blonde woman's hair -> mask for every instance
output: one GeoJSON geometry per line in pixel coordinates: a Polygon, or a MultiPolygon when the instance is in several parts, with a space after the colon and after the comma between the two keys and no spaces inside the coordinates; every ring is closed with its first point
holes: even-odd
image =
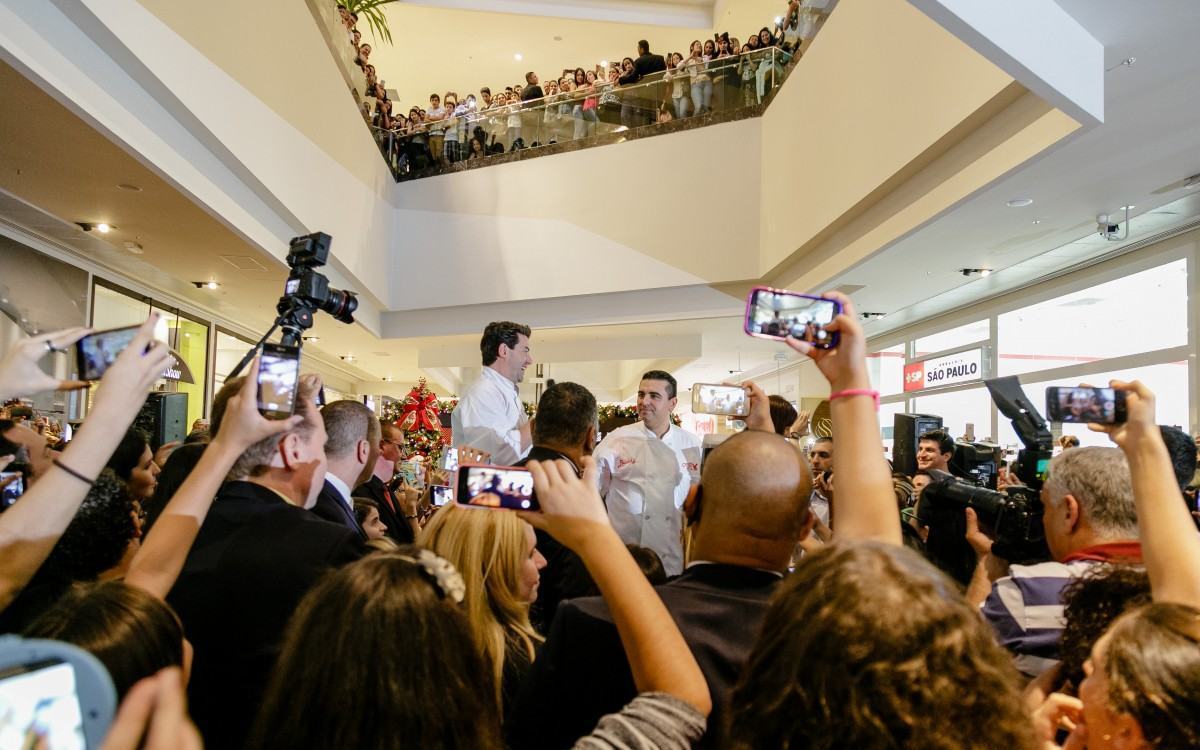
{"type": "Polygon", "coordinates": [[[509,642],[523,650],[532,662],[537,644],[543,640],[530,624],[528,603],[520,597],[521,568],[527,553],[526,524],[513,513],[460,507],[448,503],[437,511],[419,535],[418,544],[451,562],[463,577],[466,589],[464,604],[474,641],[493,669],[499,706],[506,652],[509,642]]]}

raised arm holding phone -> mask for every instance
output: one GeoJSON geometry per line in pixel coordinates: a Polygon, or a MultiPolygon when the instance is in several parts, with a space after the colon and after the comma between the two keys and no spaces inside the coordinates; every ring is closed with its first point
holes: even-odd
{"type": "MultiPolygon", "coordinates": [[[[145,401],[150,387],[168,365],[171,356],[167,347],[153,338],[158,315],[154,313],[138,330],[135,336],[101,378],[88,419],[61,455],[17,503],[0,516],[0,608],[7,607],[38,570],[68,526],[86,495],[145,401]]],[[[27,342],[5,359],[7,364],[0,366],[9,388],[22,387],[18,381],[38,351],[27,342]]],[[[72,343],[87,333],[82,328],[46,340],[56,348],[72,343]]],[[[31,393],[61,385],[56,379],[53,384],[31,377],[18,393],[31,393]]],[[[50,346],[43,342],[44,352],[50,352],[50,346]]]]}

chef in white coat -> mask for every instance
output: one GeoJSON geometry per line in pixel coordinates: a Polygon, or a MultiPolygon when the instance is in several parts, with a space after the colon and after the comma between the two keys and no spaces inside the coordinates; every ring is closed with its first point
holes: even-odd
{"type": "Polygon", "coordinates": [[[614,430],[602,440],[595,453],[600,493],[605,498],[610,520],[624,542],[648,547],[658,553],[669,576],[679,575],[684,567],[681,536],[683,521],[682,507],[692,484],[698,483],[701,454],[701,438],[671,423],[670,416],[676,404],[677,385],[673,376],[663,371],[651,371],[644,375],[639,386],[637,405],[640,421],[614,430]]]}
{"type": "Polygon", "coordinates": [[[524,325],[505,321],[491,323],[485,328],[480,345],[483,365],[481,377],[469,385],[452,414],[452,446],[469,446],[491,454],[491,463],[502,466],[511,465],[527,455],[532,443],[529,421],[519,396],[518,384],[522,381],[525,370],[533,363],[530,347],[531,328],[524,325]]]}

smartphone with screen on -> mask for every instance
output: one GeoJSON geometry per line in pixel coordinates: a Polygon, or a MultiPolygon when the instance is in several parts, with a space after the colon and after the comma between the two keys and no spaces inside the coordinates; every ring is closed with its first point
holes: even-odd
{"type": "Polygon", "coordinates": [[[16,477],[12,482],[4,486],[0,494],[0,510],[4,510],[13,505],[16,501],[24,492],[24,477],[21,471],[5,471],[0,473],[0,484],[12,477],[16,477]]]}
{"type": "Polygon", "coordinates": [[[1047,417],[1051,422],[1113,424],[1124,423],[1127,418],[1125,392],[1109,388],[1067,387],[1048,387],[1046,391],[1046,407],[1047,417]]]}
{"type": "Polygon", "coordinates": [[[532,475],[526,468],[477,465],[463,465],[459,467],[455,500],[458,504],[475,508],[503,509],[536,511],[540,509],[534,492],[532,475]]]}
{"type": "Polygon", "coordinates": [[[451,487],[443,485],[431,485],[431,502],[434,507],[441,507],[447,504],[453,500],[453,491],[451,487]]]}
{"type": "Polygon", "coordinates": [[[89,334],[75,343],[80,379],[90,381],[98,380],[136,336],[140,326],[126,327],[101,331],[89,334]]]}
{"type": "Polygon", "coordinates": [[[694,384],[692,390],[692,413],[698,413],[742,417],[748,416],[750,410],[749,395],[743,387],[717,384],[694,384]]]}
{"type": "Polygon", "coordinates": [[[257,399],[259,412],[269,419],[286,419],[294,414],[298,389],[300,348],[274,344],[263,344],[257,386],[257,399]]]}
{"type": "Polygon", "coordinates": [[[85,747],[83,714],[76,688],[75,671],[72,665],[56,658],[44,658],[30,663],[18,664],[0,670],[0,710],[4,710],[5,722],[9,728],[21,732],[32,731],[43,740],[36,746],[51,748],[85,747]]]}
{"type": "Polygon", "coordinates": [[[838,333],[824,330],[843,309],[838,301],[815,296],[765,287],[755,287],[749,294],[746,308],[744,329],[747,334],[756,337],[784,340],[789,336],[808,343],[817,348],[832,349],[838,345],[838,333]]]}

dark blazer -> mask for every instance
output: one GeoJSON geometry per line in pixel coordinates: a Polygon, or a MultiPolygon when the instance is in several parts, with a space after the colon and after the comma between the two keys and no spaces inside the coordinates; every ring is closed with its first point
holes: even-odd
{"type": "Polygon", "coordinates": [[[288,622],[303,596],[325,571],[361,557],[364,549],[356,536],[346,528],[323,521],[310,512],[290,504],[270,489],[244,480],[223,484],[192,546],[179,579],[167,598],[178,614],[195,652],[188,690],[190,711],[209,748],[241,748],[260,704],[288,622]]]}
{"type": "MultiPolygon", "coordinates": [[[[549,634],[506,729],[510,747],[562,750],[593,730],[600,717],[620,710],[637,694],[620,639],[607,607],[599,596],[565,601],[560,605],[549,634]]],[[[680,629],[707,680],[715,709],[709,719],[709,730],[699,747],[714,747],[731,692],[755,642],[772,595],[782,578],[767,572],[727,565],[705,564],[690,567],[681,576],[655,588],[680,629]]]]}
{"type": "MultiPolygon", "coordinates": [[[[541,572],[537,598],[531,609],[531,621],[540,633],[548,632],[559,604],[565,599],[597,595],[598,591],[582,560],[576,554],[543,531],[536,530],[536,546],[548,563],[541,572]]],[[[526,458],[516,463],[515,466],[523,466],[530,460],[545,461],[562,459],[571,461],[560,452],[534,444],[526,458]]],[[[575,466],[577,475],[580,470],[575,466]]]]}
{"type": "Polygon", "coordinates": [[[366,541],[367,537],[357,520],[351,507],[347,505],[336,488],[329,481],[325,479],[323,487],[311,512],[323,520],[344,526],[358,535],[361,541],[366,541]]]}
{"type": "Polygon", "coordinates": [[[637,57],[634,61],[634,68],[639,77],[644,77],[656,73],[664,72],[666,68],[665,58],[661,55],[649,53],[637,57]]]}
{"type": "Polygon", "coordinates": [[[400,544],[412,544],[416,541],[410,524],[403,516],[403,511],[399,505],[399,501],[383,481],[373,474],[369,479],[354,490],[353,496],[372,500],[378,505],[380,518],[387,527],[386,535],[400,544]]]}

